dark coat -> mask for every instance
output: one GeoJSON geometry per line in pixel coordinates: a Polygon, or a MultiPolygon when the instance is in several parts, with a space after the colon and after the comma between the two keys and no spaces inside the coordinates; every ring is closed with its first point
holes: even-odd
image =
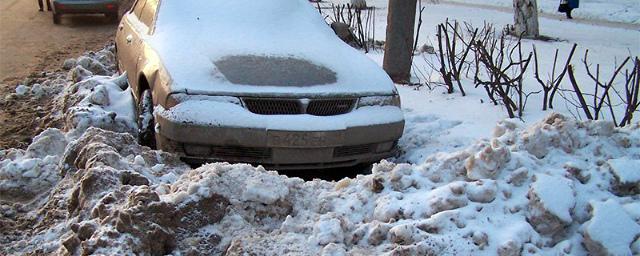
{"type": "Polygon", "coordinates": [[[568,4],[571,9],[579,8],[579,0],[568,0],[568,4]]]}

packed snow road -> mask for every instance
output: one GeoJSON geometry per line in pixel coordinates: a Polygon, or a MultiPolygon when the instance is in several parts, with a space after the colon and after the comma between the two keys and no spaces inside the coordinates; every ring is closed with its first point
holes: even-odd
{"type": "MultiPolygon", "coordinates": [[[[0,94],[4,97],[14,91],[17,85],[23,84],[40,83],[46,75],[55,72],[60,69],[60,63],[68,58],[77,56],[86,51],[101,49],[107,41],[112,40],[115,33],[116,24],[108,22],[102,15],[70,16],[64,17],[61,25],[54,25],[52,21],[52,13],[46,11],[38,12],[37,0],[29,1],[12,0],[0,2],[0,23],[2,27],[0,31],[0,94]]],[[[32,137],[37,134],[38,128],[42,123],[34,118],[44,116],[44,109],[49,109],[50,97],[43,97],[33,101],[19,101],[3,102],[0,106],[0,148],[21,147],[27,146],[32,137]],[[36,109],[39,105],[43,109],[36,109]]]]}
{"type": "Polygon", "coordinates": [[[116,24],[107,22],[101,15],[74,16],[64,17],[62,25],[53,25],[52,20],[52,13],[46,11],[46,6],[44,12],[38,12],[37,1],[29,1],[11,0],[0,2],[0,23],[3,27],[0,31],[0,81],[9,85],[14,85],[32,73],[58,69],[60,62],[68,58],[77,56],[88,50],[98,50],[103,47],[104,43],[112,39],[115,33],[116,24]]]}

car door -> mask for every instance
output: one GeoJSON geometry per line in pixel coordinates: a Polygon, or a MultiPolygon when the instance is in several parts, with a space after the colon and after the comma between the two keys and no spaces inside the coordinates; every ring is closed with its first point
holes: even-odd
{"type": "Polygon", "coordinates": [[[150,30],[149,25],[145,24],[142,19],[145,7],[146,8],[156,9],[152,7],[147,7],[152,0],[137,0],[131,11],[125,14],[120,25],[119,25],[116,38],[116,43],[118,51],[119,67],[121,71],[127,71],[127,74],[130,85],[137,91],[138,83],[138,75],[139,73],[137,65],[143,53],[143,42],[144,36],[148,34],[150,30]]]}

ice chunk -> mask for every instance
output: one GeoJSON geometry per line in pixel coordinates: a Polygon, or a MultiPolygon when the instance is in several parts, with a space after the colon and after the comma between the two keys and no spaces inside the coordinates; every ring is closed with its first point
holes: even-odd
{"type": "Polygon", "coordinates": [[[468,158],[465,164],[465,167],[467,171],[467,177],[472,180],[485,179],[493,179],[497,177],[504,164],[510,160],[510,150],[498,140],[494,139],[490,144],[484,146],[483,150],[468,158]]]}
{"type": "Polygon", "coordinates": [[[328,216],[324,216],[313,226],[313,237],[319,245],[326,245],[330,243],[342,243],[344,239],[344,232],[341,226],[341,221],[337,218],[332,217],[328,216]]]}
{"type": "Polygon", "coordinates": [[[640,182],[640,160],[634,160],[626,158],[619,158],[617,159],[612,159],[607,161],[611,171],[616,178],[617,178],[619,182],[624,183],[636,183],[640,182]]]}
{"type": "Polygon", "coordinates": [[[530,224],[540,233],[546,235],[550,235],[555,234],[563,230],[565,226],[572,222],[572,218],[571,213],[576,205],[575,194],[571,180],[565,178],[552,176],[544,174],[535,174],[536,181],[531,184],[528,194],[529,202],[527,218],[530,224]]]}
{"type": "Polygon", "coordinates": [[[15,93],[20,96],[24,96],[28,91],[29,93],[29,87],[26,86],[21,84],[22,85],[18,85],[15,90],[15,93]]]}
{"type": "Polygon", "coordinates": [[[585,238],[584,244],[588,251],[594,255],[632,255],[630,247],[634,240],[640,233],[640,225],[631,219],[618,202],[614,199],[610,199],[605,202],[590,202],[593,208],[592,217],[584,226],[583,234],[585,238]]]}
{"type": "Polygon", "coordinates": [[[145,165],[146,163],[144,159],[141,155],[136,155],[134,159],[134,160],[133,164],[138,165],[145,165]]]}
{"type": "Polygon", "coordinates": [[[536,181],[531,185],[531,189],[541,201],[546,209],[564,221],[571,222],[572,218],[570,213],[575,205],[575,201],[574,190],[572,185],[572,181],[565,178],[555,177],[543,174],[536,174],[536,181]]]}
{"type": "Polygon", "coordinates": [[[45,91],[44,90],[40,84],[35,84],[31,86],[30,93],[36,98],[40,98],[43,96],[44,96],[45,91]]]}
{"type": "Polygon", "coordinates": [[[266,204],[271,204],[285,197],[289,192],[288,188],[281,182],[278,181],[277,177],[270,175],[266,175],[259,178],[255,178],[248,181],[242,195],[244,200],[258,202],[266,204]]]}
{"type": "Polygon", "coordinates": [[[640,193],[640,160],[630,159],[626,157],[621,158],[613,159],[606,161],[610,171],[615,179],[611,182],[612,184],[613,192],[619,195],[631,195],[640,193]]]}
{"type": "Polygon", "coordinates": [[[57,156],[61,156],[64,151],[67,144],[67,140],[64,133],[58,129],[54,128],[49,128],[38,135],[34,138],[32,144],[28,147],[25,155],[28,157],[35,157],[42,158],[46,156],[52,155],[57,156]]]}

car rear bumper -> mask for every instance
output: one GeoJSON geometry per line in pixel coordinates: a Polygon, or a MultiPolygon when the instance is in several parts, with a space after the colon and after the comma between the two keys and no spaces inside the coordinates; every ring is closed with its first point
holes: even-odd
{"type": "Polygon", "coordinates": [[[60,14],[79,14],[102,13],[117,13],[119,7],[117,1],[66,1],[54,1],[53,6],[55,13],[60,14]]]}
{"type": "MultiPolygon", "coordinates": [[[[216,161],[238,162],[259,164],[280,169],[314,169],[352,166],[362,163],[370,163],[391,156],[395,153],[397,141],[402,135],[404,127],[401,111],[397,110],[400,115],[395,121],[386,123],[373,123],[369,125],[347,126],[334,130],[275,130],[267,128],[255,128],[229,127],[222,125],[204,125],[187,122],[177,122],[160,114],[156,114],[156,122],[158,127],[156,136],[158,148],[176,153],[189,162],[202,163],[216,161]]],[[[281,122],[288,119],[282,116],[274,116],[272,122],[281,122]]]]}

